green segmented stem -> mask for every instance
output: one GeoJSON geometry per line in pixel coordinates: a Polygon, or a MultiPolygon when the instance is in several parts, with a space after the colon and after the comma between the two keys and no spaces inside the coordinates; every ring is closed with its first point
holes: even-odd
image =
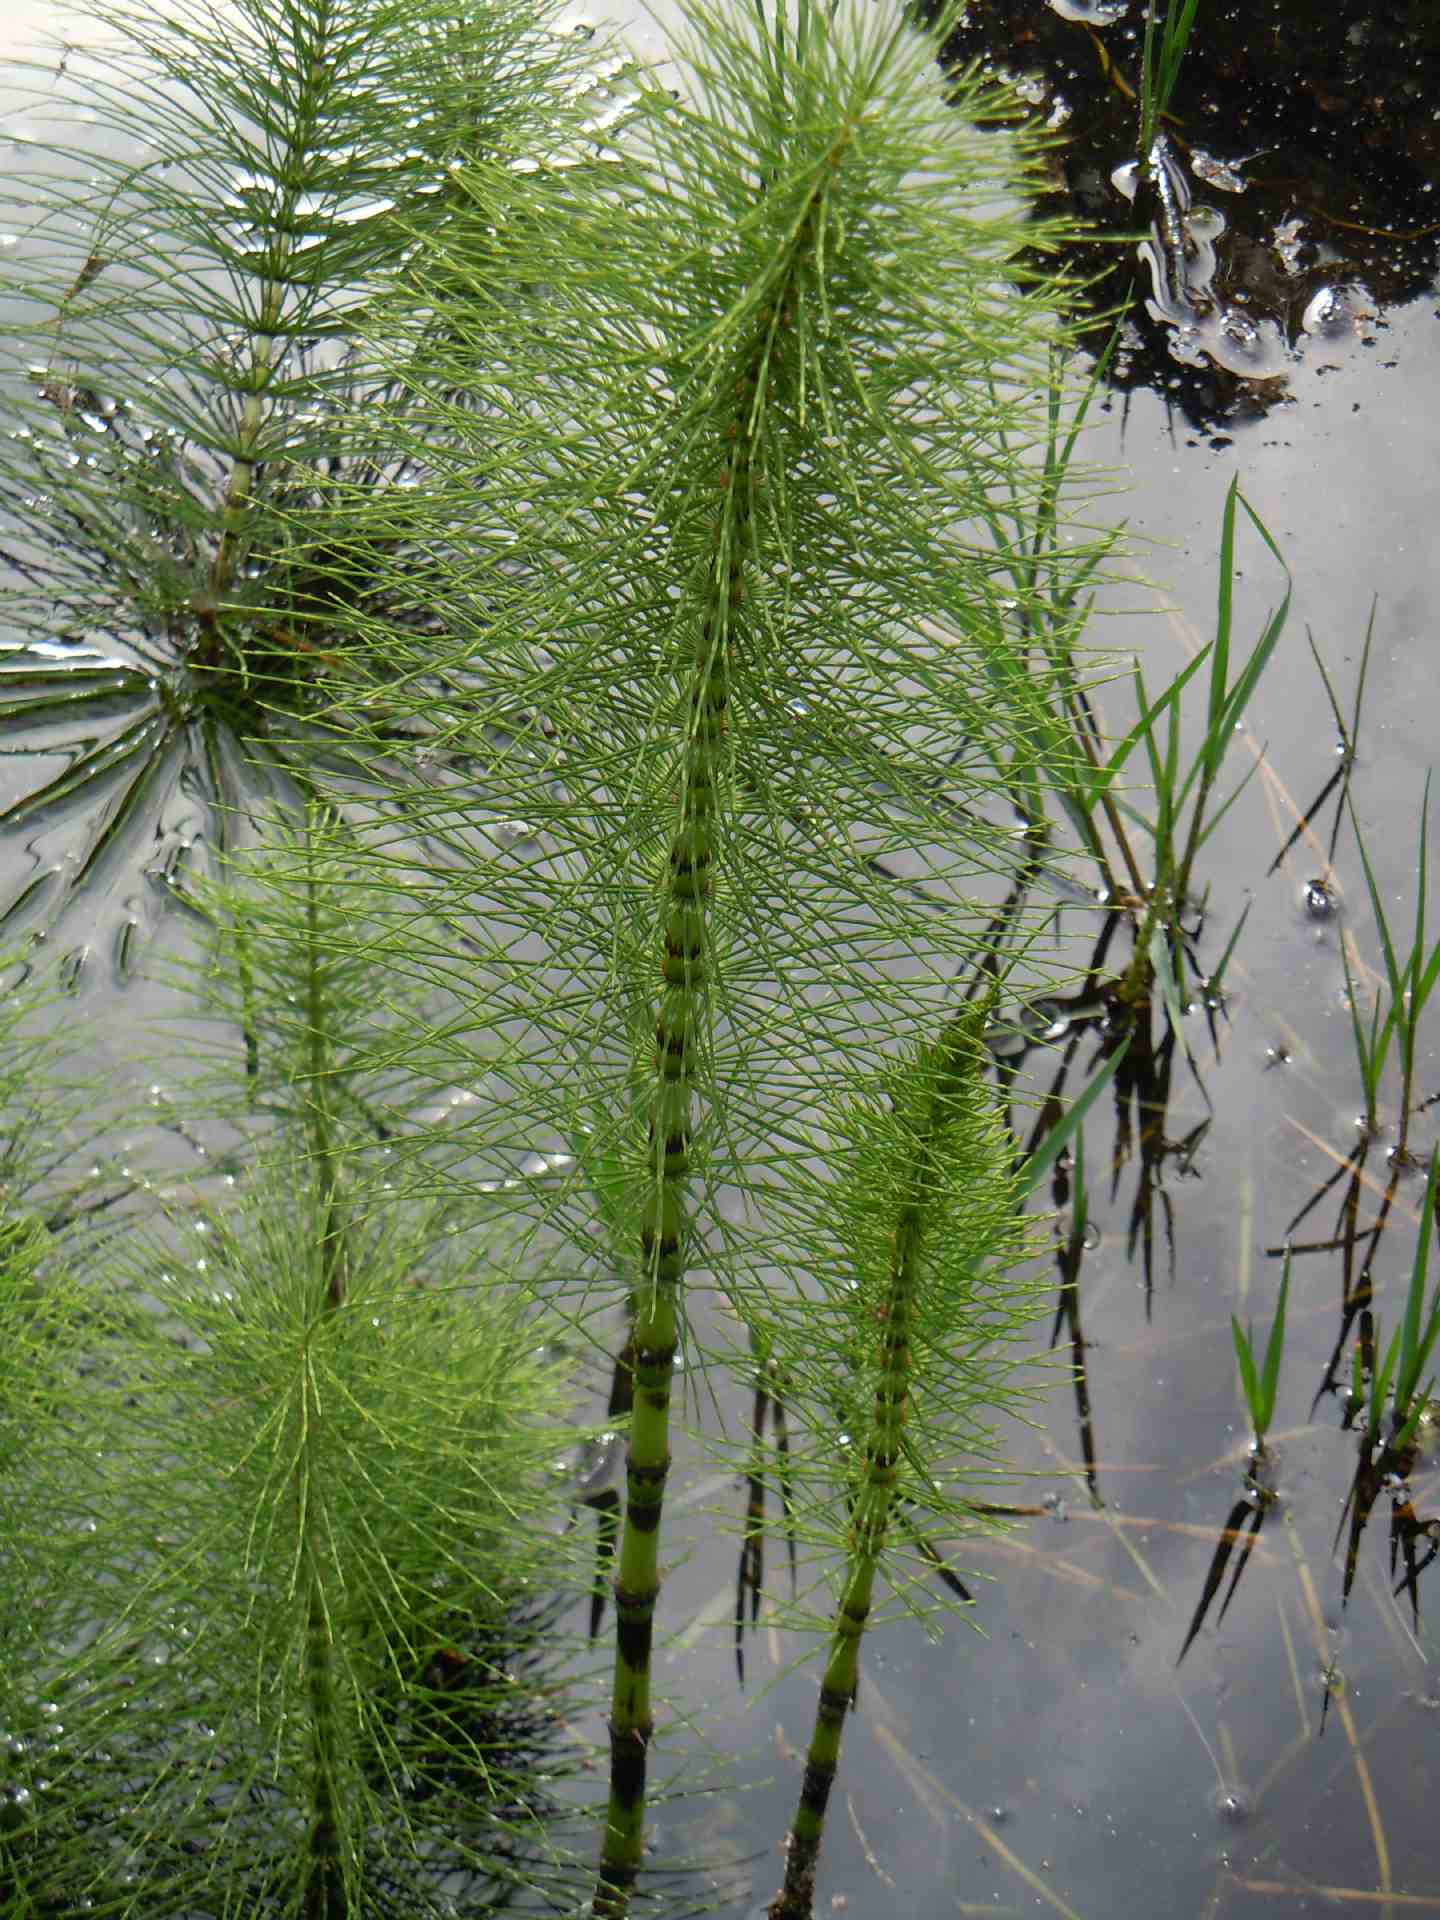
{"type": "Polygon", "coordinates": [[[947,1119],[981,1076],[980,1036],[986,1013],[972,1006],[959,1015],[922,1065],[922,1088],[910,1143],[909,1172],[901,1191],[883,1296],[876,1312],[881,1328],[877,1379],[859,1486],[854,1501],[846,1581],[836,1614],[798,1804],[789,1837],[784,1884],[769,1908],[769,1920],[812,1920],[816,1868],[829,1796],[837,1771],[845,1717],[857,1690],[860,1649],[895,1501],[912,1381],[912,1336],[921,1264],[940,1174],[940,1149],[947,1119]]]}
{"type": "Polygon", "coordinates": [[[659,1528],[668,1469],[671,1383],[680,1330],[695,1073],[708,1037],[708,910],[716,852],[716,817],[730,686],[728,658],[733,618],[742,598],[745,549],[749,539],[750,441],[742,419],[736,437],[737,455],[718,517],[703,616],[687,671],[688,724],[681,756],[679,817],[667,859],[660,957],[662,985],[655,1028],[655,1070],[649,1105],[650,1172],[640,1231],[642,1274],[632,1338],[634,1394],[627,1454],[626,1510],[614,1587],[617,1629],[612,1706],[610,1795],[594,1912],[623,1917],[642,1856],[647,1753],[652,1732],[650,1655],[659,1578],[659,1528]]]}
{"type": "Polygon", "coordinates": [[[780,354],[802,264],[814,245],[824,188],[818,185],[771,283],[774,289],[737,361],[733,410],[724,426],[714,529],[704,583],[702,614],[686,665],[678,822],[667,854],[660,943],[661,992],[655,1029],[655,1069],[649,1116],[650,1170],[640,1229],[641,1273],[633,1335],[633,1403],[627,1453],[626,1508],[615,1579],[616,1650],[610,1722],[611,1772],[607,1819],[593,1913],[621,1920],[642,1859],[647,1760],[653,1729],[649,1659],[659,1584],[659,1532],[668,1470],[671,1385],[681,1321],[695,1081],[709,1039],[709,913],[725,775],[722,750],[731,690],[730,661],[743,616],[747,567],[752,563],[765,391],[780,354]]]}
{"type": "Polygon", "coordinates": [[[310,1820],[304,1890],[304,1920],[346,1920],[349,1912],[340,1835],[339,1768],[335,1734],[338,1709],[332,1630],[324,1598],[325,1578],[318,1546],[307,1533],[304,1550],[307,1567],[307,1686],[312,1723],[312,1771],[310,1820]]]}
{"type": "Polygon", "coordinates": [[[659,1534],[668,1469],[671,1385],[681,1321],[695,1077],[709,1039],[709,908],[716,857],[732,649],[743,617],[747,565],[753,558],[764,404],[800,291],[802,267],[816,250],[825,193],[852,134],[848,126],[835,145],[773,275],[754,331],[738,355],[733,409],[724,424],[717,511],[704,584],[703,612],[687,662],[678,823],[668,852],[660,946],[661,993],[655,1029],[655,1071],[649,1117],[650,1173],[640,1229],[641,1273],[633,1334],[633,1407],[628,1441],[626,1507],[615,1578],[616,1650],[610,1720],[611,1770],[607,1818],[593,1911],[604,1920],[623,1920],[643,1855],[647,1759],[653,1731],[650,1659],[659,1584],[659,1534]]]}

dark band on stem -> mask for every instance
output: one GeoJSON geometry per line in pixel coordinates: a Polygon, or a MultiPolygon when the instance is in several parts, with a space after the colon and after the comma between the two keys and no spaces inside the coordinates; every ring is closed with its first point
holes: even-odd
{"type": "MultiPolygon", "coordinates": [[[[612,1721],[609,1728],[611,1752],[611,1790],[616,1809],[630,1814],[644,1801],[650,1728],[617,1729],[612,1721]]],[[[635,1870],[632,1866],[627,1872],[626,1885],[633,1882],[635,1870]]]]}
{"type": "Polygon", "coordinates": [[[671,1456],[667,1455],[662,1462],[655,1464],[631,1464],[627,1470],[627,1483],[633,1495],[637,1488],[662,1489],[671,1466],[671,1456]]]}
{"type": "MultiPolygon", "coordinates": [[[[621,1588],[615,1586],[617,1626],[617,1654],[625,1669],[632,1674],[647,1673],[653,1637],[653,1620],[656,1595],[653,1591],[642,1599],[630,1596],[623,1606],[620,1602],[621,1588]]],[[[645,1738],[649,1737],[648,1725],[644,1730],[645,1738]]]]}
{"type": "Polygon", "coordinates": [[[810,1761],[805,1767],[801,1791],[801,1804],[815,1819],[823,1821],[830,1793],[836,1774],[836,1768],[833,1764],[810,1761]]]}
{"type": "MultiPolygon", "coordinates": [[[[678,1259],[681,1248],[680,1237],[667,1235],[658,1241],[658,1254],[660,1262],[665,1263],[678,1259]]],[[[641,1230],[641,1245],[643,1255],[648,1266],[657,1249],[657,1239],[653,1229],[645,1225],[641,1230]]]]}

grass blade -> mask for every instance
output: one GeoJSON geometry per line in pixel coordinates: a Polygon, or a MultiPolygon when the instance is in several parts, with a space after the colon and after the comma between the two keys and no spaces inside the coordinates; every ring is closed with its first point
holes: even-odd
{"type": "Polygon", "coordinates": [[[1287,1247],[1275,1317],[1268,1340],[1260,1386],[1261,1405],[1263,1413],[1263,1426],[1267,1428],[1273,1416],[1284,1344],[1285,1320],[1291,1271],[1291,1254],[1287,1247]]]}
{"type": "Polygon", "coordinates": [[[1430,1231],[1435,1215],[1437,1174],[1440,1170],[1440,1145],[1432,1153],[1401,1333],[1400,1363],[1395,1379],[1394,1409],[1397,1425],[1410,1424],[1418,1409],[1411,1407],[1420,1378],[1440,1331],[1440,1288],[1437,1293],[1422,1333],[1421,1324],[1428,1266],[1430,1231]]]}
{"type": "Polygon", "coordinates": [[[1017,1180],[1017,1197],[1022,1201],[1037,1189],[1060,1154],[1083,1126],[1088,1113],[1115,1075],[1128,1047],[1128,1038],[1105,1062],[1055,1126],[1050,1129],[1020,1170],[1017,1180]]]}
{"type": "Polygon", "coordinates": [[[1256,1432],[1257,1441],[1263,1437],[1259,1415],[1261,1403],[1260,1388],[1249,1336],[1241,1326],[1236,1316],[1232,1314],[1232,1335],[1243,1392],[1256,1432]]]}

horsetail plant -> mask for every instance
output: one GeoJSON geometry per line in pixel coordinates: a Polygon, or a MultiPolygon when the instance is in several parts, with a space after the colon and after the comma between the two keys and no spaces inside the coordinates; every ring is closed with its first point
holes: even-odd
{"type": "MultiPolygon", "coordinates": [[[[187,343],[168,371],[157,267],[135,301],[99,243],[60,292],[49,440],[82,463],[90,572],[77,623],[144,525],[146,568],[118,575],[117,597],[243,706],[241,735],[278,743],[328,725],[329,771],[309,753],[301,790],[364,818],[320,912],[310,846],[278,853],[307,978],[294,1005],[302,1059],[277,1107],[300,1178],[286,1207],[256,1178],[258,1214],[215,1225],[206,1283],[162,1294],[198,1346],[143,1399],[157,1426],[140,1465],[170,1460],[162,1415],[215,1408],[235,1425],[236,1484],[205,1484],[179,1556],[216,1619],[239,1604],[221,1563],[260,1587],[246,1654],[274,1683],[224,1723],[232,1786],[221,1837],[244,1840],[249,1788],[288,1810],[251,1877],[188,1881],[243,1904],[281,1891],[331,1920],[394,1870],[413,1838],[409,1812],[378,1803],[361,1761],[379,1746],[387,1779],[403,1765],[365,1699],[411,1655],[445,1651],[415,1583],[345,1556],[369,1520],[361,1442],[390,1440],[394,1515],[444,1522],[437,1577],[464,1580],[443,1478],[466,1473],[467,1413],[445,1400],[453,1447],[416,1458],[417,1426],[370,1411],[371,1377],[438,1338],[462,1368],[477,1354],[404,1299],[419,1245],[386,1252],[421,1196],[522,1218],[532,1307],[594,1333],[596,1300],[630,1311],[625,1515],[617,1556],[610,1785],[593,1911],[623,1915],[641,1867],[653,1714],[651,1666],[677,1363],[771,1355],[786,1386],[798,1484],[826,1487],[806,1539],[845,1552],[861,1515],[868,1564],[884,1542],[878,1493],[835,1471],[834,1425],[875,1416],[874,1311],[904,1317],[941,1217],[971,1222],[946,1260],[950,1374],[925,1386],[957,1485],[1010,1388],[998,1347],[1018,1318],[1011,1292],[972,1284],[1015,1220],[998,1149],[968,1214],[945,1197],[967,1135],[955,974],[988,951],[977,898],[1013,875],[1012,796],[1065,774],[1049,720],[1075,679],[1014,635],[1070,614],[1099,549],[1078,541],[1017,588],[987,532],[995,513],[1058,512],[1044,446],[1069,335],[1067,288],[1039,264],[1065,230],[1025,216],[1045,145],[976,77],[940,82],[930,36],[884,7],[689,8],[680,98],[649,86],[631,114],[529,140],[506,101],[556,105],[530,56],[555,22],[544,9],[477,20],[485,94],[448,60],[459,42],[415,0],[283,0],[272,99],[264,61],[199,62],[226,111],[200,158],[119,177],[126,194],[156,180],[155,267],[171,229],[223,235],[243,292],[226,356],[187,343]],[[473,1101],[474,1127],[387,1131],[383,1180],[344,1100],[342,1024],[316,956],[343,952],[384,966],[386,997],[422,992],[430,1017],[375,1041],[372,1057],[473,1101]],[[837,1188],[889,1192],[911,1250],[895,1273],[872,1251],[873,1299],[838,1284],[837,1188]],[[107,399],[78,347],[133,309],[156,380],[107,399]],[[420,83],[422,136],[397,175],[395,113],[420,83]],[[386,75],[416,23],[432,67],[386,75]],[[163,405],[161,454],[139,457],[129,442],[163,405]],[[225,144],[253,120],[268,138],[258,159],[225,144]],[[895,1116],[850,1138],[885,1089],[895,1116]]],[[[893,1492],[893,1510],[957,1530],[969,1511],[928,1469],[893,1492]]],[[[204,1833],[208,1810],[171,1769],[158,1792],[187,1838],[204,1833]]],[[[124,27],[178,87],[177,42],[135,15],[124,27]]],[[[901,1347],[882,1343],[885,1421],[897,1421],[901,1347]]],[[[128,778],[144,729],[86,768],[128,778]]],[[[168,1605],[162,1569],[146,1551],[140,1600],[168,1605]]],[[[241,1000],[266,1008],[253,940],[241,1000]]],[[[405,1390],[429,1414],[444,1396],[415,1374],[405,1390]]],[[[246,1047],[250,1095],[268,1071],[259,1039],[246,1047]]],[[[143,1475],[125,1499],[154,1516],[159,1495],[143,1475]]],[[[125,1669],[127,1621],[102,1646],[125,1669]]]]}
{"type": "MultiPolygon", "coordinates": [[[[288,1064],[293,1092],[277,1127],[249,1101],[247,1052],[232,1027],[232,1129],[247,1137],[238,1191],[198,1199],[189,1184],[131,1230],[103,1269],[104,1322],[91,1314],[30,1386],[25,1501],[6,1503],[7,1537],[43,1612],[7,1615],[6,1705],[13,1779],[0,1811],[0,1887],[9,1913],[281,1915],[326,1920],[436,1912],[441,1882],[472,1911],[505,1904],[522,1885],[574,1900],[550,1798],[532,1774],[565,1761],[548,1721],[559,1687],[533,1668],[550,1586],[569,1583],[550,1471],[571,1387],[532,1309],[494,1264],[483,1234],[398,1181],[373,1130],[357,1124],[364,1088],[334,1070],[385,995],[383,981],[318,944],[316,906],[255,861],[206,895],[217,944],[194,982],[230,974],[235,925],[248,927],[260,1053],[274,1087],[288,1064]],[[309,985],[293,1008],[282,990],[299,974],[309,985]]],[[[301,873],[332,876],[339,858],[313,815],[292,847],[301,873]]],[[[225,1117],[207,1085],[207,1130],[225,1117]]]]}
{"type": "MultiPolygon", "coordinates": [[[[80,859],[42,863],[41,877],[0,908],[0,933],[54,920],[75,891],[105,892],[134,848],[128,828],[149,809],[190,824],[168,832],[159,857],[173,879],[247,838],[247,817],[286,803],[315,748],[304,730],[318,676],[337,663],[321,627],[328,607],[380,591],[376,565],[419,577],[423,553],[378,555],[331,516],[330,564],[317,570],[280,535],[283,525],[327,506],[341,478],[362,495],[406,486],[406,469],[346,427],[385,391],[361,349],[366,304],[451,217],[457,171],[476,153],[517,168],[562,155],[584,162],[586,128],[597,111],[591,50],[557,26],[550,0],[465,10],[437,0],[181,0],[160,10],[128,0],[87,0],[60,59],[16,61],[7,78],[17,105],[19,165],[0,187],[16,249],[5,257],[6,324],[0,360],[8,433],[0,438],[0,548],[12,572],[6,615],[22,640],[0,657],[4,724],[64,758],[0,805],[0,828],[82,832],[80,859]]],[[[155,912],[111,926],[113,967],[125,979],[155,912]]],[[[138,880],[112,891],[145,907],[164,896],[138,880]]]]}
{"type": "Polygon", "coordinates": [[[1018,1248],[1013,1175],[995,1095],[985,1088],[984,1008],[962,1010],[919,1062],[899,1076],[889,1112],[859,1111],[853,1142],[863,1184],[851,1191],[840,1185],[842,1225],[854,1262],[855,1315],[873,1320],[875,1344],[856,1371],[873,1386],[873,1399],[855,1456],[855,1482],[846,1492],[851,1515],[848,1551],[798,1804],[790,1830],[783,1887],[769,1907],[770,1920],[810,1920],[826,1810],[839,1762],[844,1722],[857,1693],[861,1640],[871,1619],[881,1574],[896,1557],[890,1534],[902,1498],[922,1490],[932,1504],[937,1474],[975,1446],[973,1393],[987,1411],[1000,1399],[996,1374],[976,1378],[977,1331],[988,1320],[983,1295],[997,1291],[996,1267],[1018,1248]],[[876,1172],[891,1170],[877,1191],[876,1172]]]}
{"type": "MultiPolygon", "coordinates": [[[[905,1058],[923,1086],[936,1070],[921,1037],[948,1030],[953,975],[985,945],[974,893],[1011,871],[1010,794],[1040,751],[1051,668],[1013,650],[1014,582],[987,537],[987,515],[1050,484],[1027,453],[1044,442],[1067,293],[1030,262],[1061,230],[1025,219],[1013,194],[1036,183],[1039,136],[989,131],[1012,104],[968,78],[947,104],[932,65],[936,44],[896,13],[854,5],[747,13],[694,1],[678,99],[650,98],[602,171],[536,178],[476,165],[457,176],[471,203],[411,265],[403,298],[372,304],[366,349],[394,379],[396,409],[368,416],[365,430],[425,468],[402,502],[406,537],[426,550],[424,637],[358,607],[339,628],[348,671],[331,685],[334,744],[376,799],[380,826],[365,842],[376,906],[355,933],[452,1009],[414,1041],[429,1073],[487,1087],[482,1137],[430,1174],[497,1191],[494,1166],[545,1165],[530,1214],[537,1288],[591,1328],[601,1279],[565,1280],[598,1237],[623,1266],[608,1298],[631,1309],[625,1515],[618,1547],[610,1786],[594,1911],[622,1915],[641,1866],[653,1709],[651,1671],[676,1366],[720,1351],[748,1379],[756,1350],[774,1354],[813,1446],[827,1453],[833,1393],[851,1377],[854,1315],[814,1297],[830,1202],[804,1169],[827,1158],[841,1111],[905,1058]],[[473,771],[467,779],[386,780],[379,711],[473,771]],[[707,1312],[716,1297],[740,1320],[739,1342],[707,1312]],[[890,860],[918,862],[923,878],[897,888],[890,860]]],[[[402,524],[395,500],[337,497],[337,523],[380,552],[402,524]]],[[[1035,579],[1034,599],[1057,591],[1058,565],[1035,579]]]]}

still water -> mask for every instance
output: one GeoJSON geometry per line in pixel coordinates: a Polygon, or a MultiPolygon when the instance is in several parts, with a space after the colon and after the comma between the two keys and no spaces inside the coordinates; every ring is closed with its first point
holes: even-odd
{"type": "MultiPolygon", "coordinates": [[[[1434,1581],[1418,1577],[1418,1619],[1389,1554],[1390,1488],[1378,1497],[1345,1594],[1346,1499],[1358,1459],[1339,1393],[1320,1393],[1342,1327],[1341,1253],[1296,1256],[1275,1433],[1278,1489],[1221,1625],[1217,1599],[1178,1665],[1221,1536],[1245,1495],[1247,1428],[1231,1344],[1230,1313],[1268,1328],[1279,1284],[1278,1245],[1332,1235],[1340,1186],[1297,1228],[1295,1217],[1355,1147],[1360,1095],[1346,1004],[1345,951],[1363,994],[1374,990],[1381,958],[1352,829],[1345,823],[1331,861],[1329,806],[1272,874],[1271,866],[1336,765],[1337,728],[1308,634],[1347,713],[1370,620],[1374,641],[1352,790],[1385,908],[1405,925],[1413,909],[1421,796],[1440,733],[1434,402],[1440,391],[1440,297],[1433,291],[1282,352],[1283,382],[1254,413],[1209,431],[1143,386],[1099,412],[1085,452],[1124,485],[1095,509],[1125,524],[1141,585],[1112,590],[1097,614],[1096,641],[1142,659],[1152,688],[1180,667],[1213,630],[1219,512],[1233,476],[1277,540],[1294,585],[1290,626],[1237,740],[1230,776],[1259,769],[1204,851],[1209,947],[1215,958],[1248,903],[1214,1044],[1200,1009],[1193,1014],[1195,1073],[1178,1066],[1159,1128],[1152,1270],[1127,1243],[1138,1166],[1102,1177],[1114,1138],[1101,1126],[1090,1141],[1092,1226],[1075,1296],[1082,1342],[1056,1348],[1056,1378],[1033,1427],[1008,1430],[1005,1442],[1032,1478],[995,1495],[1030,1510],[1005,1538],[941,1544],[976,1597],[963,1618],[897,1621],[870,1643],[822,1862],[822,1906],[860,1919],[1041,1911],[1091,1920],[1168,1910],[1197,1920],[1440,1911],[1440,1868],[1431,1837],[1440,1766],[1440,1643],[1431,1626],[1434,1581]],[[1066,1369],[1077,1351],[1085,1360],[1086,1421],[1066,1369]]],[[[773,1892],[816,1680],[760,1618],[738,1687],[733,1644],[736,1539],[709,1516],[741,1519],[743,1491],[705,1456],[702,1433],[725,1415],[740,1432],[747,1408],[725,1388],[693,1395],[700,1433],[681,1456],[659,1670],[668,1697],[656,1767],[683,1790],[657,1816],[657,1857],[687,1868],[689,1894],[738,1919],[773,1892]]],[[[1409,1269],[1422,1183],[1404,1177],[1372,1272],[1376,1304],[1393,1327],[1409,1269]]],[[[1237,636],[1254,638],[1285,582],[1253,538],[1242,544],[1237,636]]],[[[137,988],[89,999],[97,1057],[118,1054],[137,988]]],[[[1041,1082],[1072,1038],[1086,1066],[1095,1044],[1056,1021],[1031,1064],[1041,1082]]],[[[1408,1487],[1419,1520],[1440,1506],[1440,1475],[1423,1455],[1408,1487]]],[[[1440,1095],[1435,1031],[1423,1039],[1416,1102],[1440,1095]]],[[[1382,1136],[1361,1183],[1361,1209],[1373,1208],[1388,1176],[1382,1136]]],[[[1413,1146],[1425,1158],[1440,1129],[1435,1103],[1416,1112],[1413,1146]]],[[[11,42],[57,15],[34,3],[6,21],[11,42]]],[[[1125,9],[1075,6],[1053,11],[1091,31],[1125,9]]],[[[1066,932],[1083,944],[1092,921],[1077,905],[1066,932]]],[[[1117,686],[1105,711],[1123,725],[1127,695],[1117,686]]],[[[7,885],[19,850],[2,850],[7,885]]]]}

